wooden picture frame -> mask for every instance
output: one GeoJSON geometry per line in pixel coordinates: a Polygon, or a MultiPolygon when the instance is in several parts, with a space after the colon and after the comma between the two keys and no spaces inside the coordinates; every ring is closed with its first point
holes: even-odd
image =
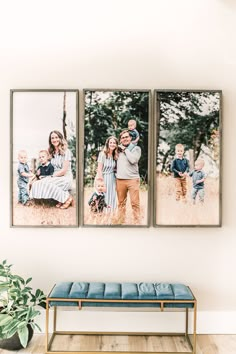
{"type": "Polygon", "coordinates": [[[154,226],[213,226],[218,227],[222,225],[222,190],[221,186],[222,142],[222,91],[218,90],[154,90],[154,149],[155,153],[154,160],[154,216],[154,226]]]}
{"type": "Polygon", "coordinates": [[[78,146],[77,132],[78,112],[78,90],[64,89],[46,90],[36,89],[30,90],[19,89],[10,91],[11,99],[10,115],[11,149],[11,227],[78,227],[78,205],[77,201],[78,187],[78,158],[77,154],[78,146]],[[55,143],[52,139],[58,139],[55,143]]]}
{"type": "Polygon", "coordinates": [[[93,89],[85,89],[83,93],[83,115],[81,124],[83,135],[80,140],[85,142],[81,148],[81,158],[84,162],[81,183],[82,206],[81,211],[81,222],[83,226],[117,226],[121,227],[126,226],[146,227],[150,225],[150,172],[151,122],[151,90],[93,89]],[[131,143],[130,133],[127,129],[129,121],[132,121],[139,136],[137,140],[131,143]],[[99,181],[103,183],[103,194],[96,193],[99,181]],[[122,145],[119,136],[120,132],[126,131],[122,145]],[[132,166],[129,160],[131,155],[136,156],[132,166]],[[113,144],[113,148],[108,147],[109,143],[113,144]],[[102,199],[103,206],[98,206],[102,199]],[[111,166],[107,165],[110,158],[111,166]],[[125,168],[121,163],[128,164],[125,168]],[[128,147],[126,140],[128,134],[128,147]]]}

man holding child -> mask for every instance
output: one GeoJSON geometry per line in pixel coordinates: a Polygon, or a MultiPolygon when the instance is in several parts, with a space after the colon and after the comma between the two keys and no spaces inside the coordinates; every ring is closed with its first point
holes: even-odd
{"type": "Polygon", "coordinates": [[[129,193],[132,210],[133,210],[134,224],[140,224],[140,198],[139,194],[140,178],[138,164],[139,160],[141,156],[141,149],[139,146],[132,144],[132,137],[130,134],[129,130],[126,129],[121,132],[119,136],[120,145],[118,146],[119,154],[117,162],[116,185],[118,201],[118,223],[122,224],[125,222],[126,212],[127,195],[129,191],[129,193]]]}

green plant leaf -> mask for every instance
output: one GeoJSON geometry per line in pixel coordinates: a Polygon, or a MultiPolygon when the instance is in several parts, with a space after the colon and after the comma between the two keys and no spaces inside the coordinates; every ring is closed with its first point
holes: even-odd
{"type": "Polygon", "coordinates": [[[12,317],[6,314],[0,314],[0,326],[4,326],[8,324],[12,321],[12,317]]]}
{"type": "Polygon", "coordinates": [[[0,294],[1,294],[7,291],[8,289],[8,287],[1,287],[0,285],[0,294]]]}
{"type": "Polygon", "coordinates": [[[18,331],[19,338],[21,343],[24,348],[26,348],[28,342],[28,338],[29,332],[27,326],[23,326],[25,327],[20,328],[18,331]]]}
{"type": "Polygon", "coordinates": [[[23,278],[17,275],[14,275],[14,278],[18,280],[23,284],[25,284],[25,282],[23,278]]]}
{"type": "Polygon", "coordinates": [[[35,295],[37,297],[39,297],[41,294],[41,290],[39,289],[37,289],[35,295]]]}
{"type": "Polygon", "coordinates": [[[28,284],[32,279],[32,277],[31,277],[27,279],[25,283],[26,284],[28,284]]]}
{"type": "Polygon", "coordinates": [[[25,316],[27,315],[28,311],[26,308],[25,310],[19,311],[18,314],[18,319],[20,319],[25,316]]]}
{"type": "Polygon", "coordinates": [[[43,308],[46,309],[46,297],[44,297],[41,302],[38,303],[38,307],[39,306],[43,308]]]}
{"type": "Polygon", "coordinates": [[[32,323],[32,325],[33,329],[37,328],[40,332],[42,331],[40,327],[37,323],[32,323]]]}
{"type": "Polygon", "coordinates": [[[14,301],[13,300],[9,300],[7,304],[7,310],[10,311],[14,303],[14,301]]]}
{"type": "Polygon", "coordinates": [[[10,282],[8,281],[1,281],[0,279],[0,287],[8,285],[7,286],[11,285],[10,284],[10,282]]]}
{"type": "Polygon", "coordinates": [[[36,310],[32,310],[30,317],[30,319],[32,319],[39,315],[40,315],[40,311],[36,310]]]}
{"type": "Polygon", "coordinates": [[[23,291],[27,291],[27,292],[32,290],[32,288],[30,287],[25,287],[23,291]]]}
{"type": "Polygon", "coordinates": [[[18,325],[18,320],[13,319],[10,323],[3,327],[2,328],[2,333],[4,333],[6,337],[6,338],[10,338],[11,337],[16,333],[18,328],[17,329],[18,325]]]}
{"type": "Polygon", "coordinates": [[[4,333],[8,333],[9,331],[13,331],[12,330],[17,328],[18,324],[19,321],[16,319],[12,319],[12,321],[11,321],[3,327],[2,326],[2,330],[4,333]]]}
{"type": "Polygon", "coordinates": [[[5,300],[1,303],[1,307],[3,304],[3,306],[0,311],[1,314],[3,314],[7,313],[7,307],[6,309],[7,302],[5,300]]]}
{"type": "Polygon", "coordinates": [[[31,317],[32,313],[32,308],[30,307],[29,306],[26,317],[26,321],[28,322],[31,317]]]}

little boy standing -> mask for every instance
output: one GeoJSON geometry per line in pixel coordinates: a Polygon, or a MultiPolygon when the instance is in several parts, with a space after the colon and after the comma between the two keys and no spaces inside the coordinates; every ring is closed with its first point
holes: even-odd
{"type": "Polygon", "coordinates": [[[136,128],[136,121],[132,119],[128,121],[128,129],[129,133],[132,138],[131,143],[136,146],[140,137],[139,133],[136,128]]]}
{"type": "Polygon", "coordinates": [[[34,176],[35,175],[31,172],[27,163],[27,154],[25,150],[21,150],[18,154],[18,160],[19,162],[17,170],[18,174],[17,184],[19,189],[18,194],[18,202],[23,204],[24,205],[28,205],[29,198],[28,187],[29,178],[34,176]]]}
{"type": "Polygon", "coordinates": [[[199,199],[201,203],[204,203],[205,190],[204,189],[204,183],[206,176],[205,172],[203,171],[202,170],[205,164],[203,159],[199,159],[195,161],[194,170],[191,172],[190,172],[189,176],[192,177],[193,187],[191,197],[192,195],[193,204],[197,203],[196,202],[197,193],[199,195],[199,199]]]}
{"type": "Polygon", "coordinates": [[[187,186],[187,180],[186,178],[189,171],[189,161],[185,158],[183,157],[184,153],[184,147],[182,144],[178,144],[175,146],[175,150],[176,156],[172,163],[171,170],[174,173],[175,183],[176,201],[180,201],[181,197],[184,202],[186,202],[187,186]]]}

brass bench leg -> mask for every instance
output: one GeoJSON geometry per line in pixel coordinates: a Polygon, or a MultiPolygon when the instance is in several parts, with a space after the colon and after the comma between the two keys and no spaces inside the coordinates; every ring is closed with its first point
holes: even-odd
{"type": "Polygon", "coordinates": [[[193,354],[196,354],[196,332],[197,316],[197,303],[195,300],[194,307],[194,317],[193,332],[193,354]]]}
{"type": "Polygon", "coordinates": [[[191,354],[196,354],[196,331],[197,313],[197,304],[195,301],[193,310],[193,337],[192,341],[190,340],[188,332],[189,320],[189,310],[190,309],[186,308],[185,317],[185,336],[192,350],[191,354]]]}
{"type": "Polygon", "coordinates": [[[189,353],[193,354],[193,345],[190,339],[188,331],[189,325],[189,310],[187,307],[185,310],[185,337],[191,349],[191,353],[190,351],[189,353]]]}
{"type": "Polygon", "coordinates": [[[186,308],[186,314],[185,329],[185,336],[188,337],[188,308],[186,308]]]}
{"type": "Polygon", "coordinates": [[[53,333],[57,332],[56,331],[57,319],[57,306],[54,306],[54,310],[53,323],[53,333]]]}
{"type": "Polygon", "coordinates": [[[46,301],[46,324],[45,328],[46,342],[46,353],[50,353],[51,351],[51,345],[55,336],[56,331],[57,319],[57,306],[54,306],[53,313],[53,332],[51,337],[49,341],[49,317],[50,313],[49,308],[49,303],[47,299],[46,301]]]}
{"type": "Polygon", "coordinates": [[[45,336],[46,338],[46,352],[48,352],[48,340],[49,324],[49,307],[48,300],[46,300],[46,321],[45,330],[46,334],[45,332],[46,336],[45,336]]]}

